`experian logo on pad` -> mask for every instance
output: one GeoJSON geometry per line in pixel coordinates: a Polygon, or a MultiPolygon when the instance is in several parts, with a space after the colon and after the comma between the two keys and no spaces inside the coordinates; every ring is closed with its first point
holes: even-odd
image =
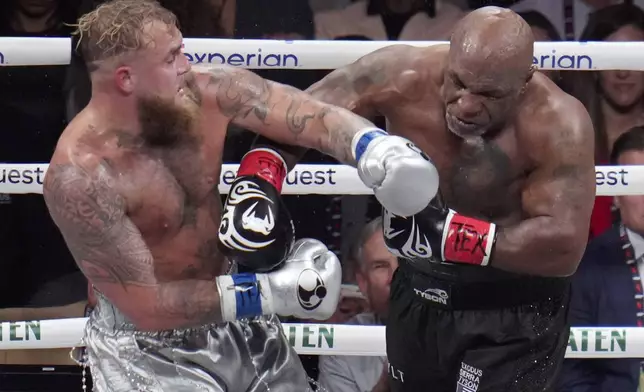
{"type": "Polygon", "coordinates": [[[564,54],[559,56],[554,48],[549,55],[533,56],[533,64],[542,69],[546,68],[551,69],[586,70],[590,70],[594,69],[592,57],[585,55],[570,55],[564,54]]]}
{"type": "Polygon", "coordinates": [[[184,52],[185,55],[191,64],[223,64],[240,67],[251,68],[294,68],[299,66],[300,62],[299,58],[294,53],[264,53],[261,48],[254,53],[232,53],[227,55],[222,53],[212,52],[184,52]]]}
{"type": "Polygon", "coordinates": [[[0,64],[5,64],[5,56],[1,51],[0,54],[0,64]]]}

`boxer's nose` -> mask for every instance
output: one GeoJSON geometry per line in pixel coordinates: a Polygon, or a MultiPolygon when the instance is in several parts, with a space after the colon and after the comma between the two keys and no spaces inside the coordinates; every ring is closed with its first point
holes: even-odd
{"type": "Polygon", "coordinates": [[[457,100],[458,113],[454,113],[461,119],[466,121],[475,120],[479,117],[482,111],[482,106],[477,98],[469,94],[464,94],[457,100]]]}

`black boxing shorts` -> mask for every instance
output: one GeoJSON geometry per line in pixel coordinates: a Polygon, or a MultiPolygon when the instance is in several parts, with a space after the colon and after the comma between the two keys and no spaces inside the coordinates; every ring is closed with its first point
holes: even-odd
{"type": "Polygon", "coordinates": [[[570,279],[520,276],[491,268],[455,265],[433,265],[428,268],[426,261],[422,270],[416,267],[416,262],[402,260],[392,280],[386,336],[391,391],[472,392],[523,392],[554,391],[557,378],[563,363],[569,335],[568,312],[570,292],[570,279]]]}

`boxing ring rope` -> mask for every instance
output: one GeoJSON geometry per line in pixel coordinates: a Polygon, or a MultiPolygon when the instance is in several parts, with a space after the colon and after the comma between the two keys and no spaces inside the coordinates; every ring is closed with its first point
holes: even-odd
{"type": "MultiPolygon", "coordinates": [[[[299,164],[288,174],[281,194],[292,195],[305,195],[309,194],[326,195],[369,195],[374,193],[362,183],[355,169],[347,165],[311,164],[299,164]]],[[[596,166],[596,196],[644,195],[644,165],[635,165],[631,166],[596,166]]],[[[13,194],[42,194],[42,183],[49,164],[0,164],[0,193],[13,194]]],[[[238,164],[223,164],[220,179],[219,188],[220,194],[227,194],[238,170],[238,164]]]]}
{"type": "MultiPolygon", "coordinates": [[[[440,41],[306,41],[213,39],[184,38],[184,51],[190,62],[196,65],[224,64],[252,69],[334,69],[350,63],[375,50],[388,46],[404,44],[421,47],[447,43],[440,41]]],[[[536,42],[533,63],[543,70],[561,69],[566,70],[644,70],[644,42],[536,42]]],[[[72,50],[72,38],[16,37],[0,37],[0,65],[9,66],[66,65],[70,63],[72,50]]]]}
{"type": "MultiPolygon", "coordinates": [[[[403,44],[421,47],[445,43],[414,41],[297,41],[206,39],[185,38],[184,53],[193,65],[223,64],[252,69],[334,69],[350,63],[373,51],[387,46],[403,44]]],[[[644,42],[540,42],[535,44],[533,63],[543,70],[575,70],[579,71],[602,70],[644,70],[644,42]]],[[[284,333],[299,354],[385,356],[385,327],[324,324],[296,324],[284,323],[284,333]]],[[[86,318],[52,320],[0,322],[0,350],[66,348],[80,345],[86,318]]],[[[589,328],[572,327],[566,358],[644,358],[644,329],[631,327],[589,328]]],[[[368,195],[372,192],[362,184],[353,168],[342,165],[310,165],[300,164],[288,175],[283,194],[368,195]]],[[[0,37],[0,66],[66,65],[71,62],[72,44],[71,38],[28,38],[0,37]]],[[[596,171],[597,195],[607,196],[626,195],[644,195],[644,166],[597,166],[596,171]]],[[[0,192],[9,194],[42,193],[42,183],[48,164],[0,164],[0,192]]],[[[222,194],[227,192],[238,168],[237,164],[223,164],[219,189],[222,194]]]]}
{"type": "MultiPolygon", "coordinates": [[[[370,356],[386,356],[385,326],[344,325],[340,324],[317,324],[283,323],[283,330],[288,340],[298,354],[370,356]]],[[[0,350],[21,349],[47,349],[77,347],[82,347],[83,330],[88,318],[71,318],[53,320],[0,322],[0,350]]],[[[567,351],[566,358],[644,358],[644,328],[628,327],[590,328],[572,328],[567,351]]]]}

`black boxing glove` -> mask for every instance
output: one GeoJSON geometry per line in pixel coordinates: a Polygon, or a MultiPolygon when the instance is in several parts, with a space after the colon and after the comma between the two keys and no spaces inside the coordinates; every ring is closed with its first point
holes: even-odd
{"type": "Polygon", "coordinates": [[[392,253],[400,257],[416,259],[426,259],[436,262],[449,262],[485,266],[489,264],[492,250],[495,243],[497,231],[495,224],[460,214],[446,207],[439,193],[426,208],[417,214],[410,217],[403,217],[395,215],[383,208],[383,232],[386,244],[392,253]]]}
{"type": "Polygon", "coordinates": [[[292,220],[281,199],[281,189],[287,173],[287,166],[284,160],[276,151],[266,148],[255,148],[243,156],[236,178],[231,187],[224,208],[219,230],[219,248],[230,261],[237,263],[242,271],[263,272],[275,269],[284,261],[294,240],[294,226],[292,220]]]}

